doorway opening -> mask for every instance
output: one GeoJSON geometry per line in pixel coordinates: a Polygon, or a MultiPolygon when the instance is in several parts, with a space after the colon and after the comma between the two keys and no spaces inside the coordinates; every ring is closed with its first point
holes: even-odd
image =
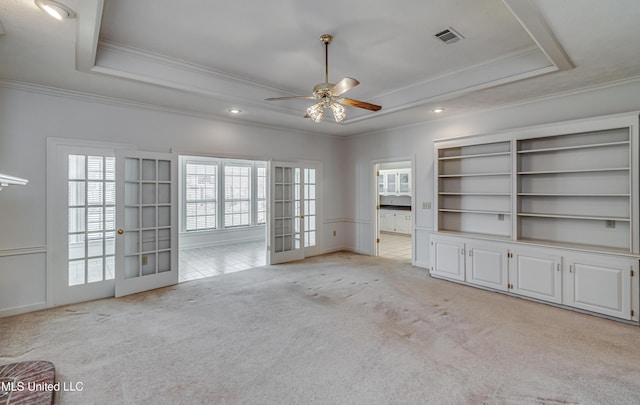
{"type": "Polygon", "coordinates": [[[399,161],[379,162],[374,164],[376,183],[375,204],[377,213],[375,230],[376,236],[376,242],[375,255],[400,261],[412,263],[412,248],[413,201],[412,160],[397,160],[399,161]]]}
{"type": "Polygon", "coordinates": [[[267,191],[268,184],[267,173],[267,162],[264,161],[179,155],[179,244],[180,250],[179,281],[182,282],[265,266],[267,255],[266,251],[267,191]]]}

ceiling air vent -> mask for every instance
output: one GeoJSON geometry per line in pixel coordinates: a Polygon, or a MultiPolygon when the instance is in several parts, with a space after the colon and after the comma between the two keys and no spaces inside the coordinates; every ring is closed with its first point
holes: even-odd
{"type": "Polygon", "coordinates": [[[456,42],[460,40],[465,38],[453,29],[454,28],[449,27],[449,28],[438,33],[434,35],[436,37],[442,41],[447,44],[451,44],[456,42]]]}

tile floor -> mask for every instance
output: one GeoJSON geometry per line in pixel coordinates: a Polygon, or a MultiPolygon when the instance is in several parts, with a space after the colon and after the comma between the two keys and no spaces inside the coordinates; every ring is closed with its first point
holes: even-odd
{"type": "Polygon", "coordinates": [[[411,262],[412,254],[412,248],[411,235],[398,234],[394,233],[380,232],[379,256],[392,259],[411,262]]]}
{"type": "MultiPolygon", "coordinates": [[[[265,241],[253,241],[234,244],[228,244],[203,248],[185,249],[180,251],[179,281],[181,282],[249,269],[266,265],[265,241]]],[[[411,236],[392,233],[380,232],[381,240],[379,250],[379,256],[407,262],[411,262],[411,236]]]]}
{"type": "Polygon", "coordinates": [[[181,282],[228,273],[244,270],[266,265],[266,249],[264,241],[253,241],[233,244],[228,244],[211,247],[201,248],[185,249],[180,251],[179,280],[181,282]]]}

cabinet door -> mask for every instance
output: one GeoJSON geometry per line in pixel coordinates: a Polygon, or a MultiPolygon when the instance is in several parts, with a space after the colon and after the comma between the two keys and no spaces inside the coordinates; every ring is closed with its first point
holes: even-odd
{"type": "Polygon", "coordinates": [[[485,244],[474,242],[467,245],[466,272],[466,280],[470,283],[505,291],[507,290],[508,282],[508,271],[507,250],[490,244],[485,244]]]}
{"type": "Polygon", "coordinates": [[[398,193],[401,194],[405,195],[409,195],[411,194],[410,177],[410,172],[408,171],[403,171],[398,173],[398,193]]]}
{"type": "Polygon", "coordinates": [[[562,303],[562,295],[561,282],[562,278],[561,267],[561,257],[547,254],[533,250],[521,250],[513,253],[514,261],[514,269],[510,272],[510,276],[509,280],[512,285],[512,292],[526,296],[556,303],[562,303]]]}
{"type": "Polygon", "coordinates": [[[397,192],[397,175],[394,171],[394,173],[387,173],[385,174],[386,180],[386,192],[389,194],[396,194],[397,192]]]}
{"type": "Polygon", "coordinates": [[[411,233],[411,214],[407,214],[401,211],[395,213],[395,228],[396,232],[400,233],[409,234],[411,233]]]}
{"type": "Polygon", "coordinates": [[[574,307],[624,319],[631,320],[631,269],[637,269],[638,264],[637,260],[593,255],[581,255],[567,258],[569,263],[569,272],[566,280],[567,286],[565,290],[566,294],[565,304],[574,307]]]}
{"type": "Polygon", "coordinates": [[[394,232],[395,230],[395,220],[394,213],[389,211],[381,211],[381,215],[380,228],[381,231],[394,232]]]}
{"type": "Polygon", "coordinates": [[[461,281],[465,281],[465,243],[454,240],[433,238],[431,242],[431,258],[433,266],[431,268],[431,274],[435,276],[461,281]]]}
{"type": "Polygon", "coordinates": [[[378,193],[380,194],[384,194],[386,193],[385,180],[385,175],[380,173],[377,177],[378,189],[378,193]]]}

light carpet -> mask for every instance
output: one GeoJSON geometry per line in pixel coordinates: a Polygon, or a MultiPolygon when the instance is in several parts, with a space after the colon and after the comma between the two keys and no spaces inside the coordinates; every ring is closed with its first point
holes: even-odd
{"type": "Polygon", "coordinates": [[[107,299],[0,319],[0,364],[29,360],[47,360],[55,363],[58,381],[82,384],[82,391],[60,392],[57,400],[62,404],[424,404],[640,404],[640,327],[634,326],[431,278],[426,270],[386,259],[339,252],[285,265],[269,266],[187,283],[119,299],[107,299]]]}

